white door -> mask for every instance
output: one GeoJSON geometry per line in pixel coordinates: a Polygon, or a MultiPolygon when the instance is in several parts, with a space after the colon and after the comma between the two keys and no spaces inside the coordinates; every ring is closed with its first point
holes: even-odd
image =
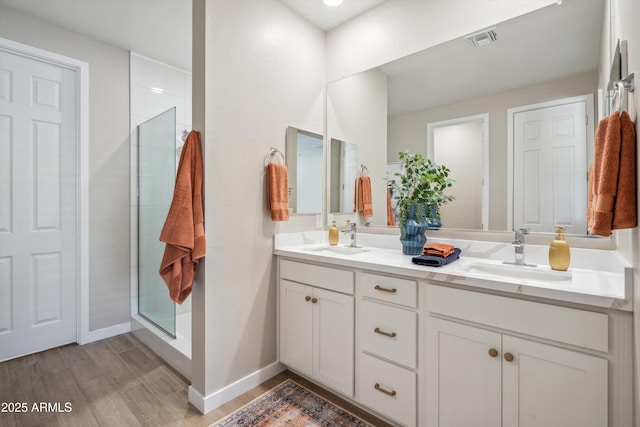
{"type": "Polygon", "coordinates": [[[501,426],[501,335],[498,333],[441,319],[429,317],[426,337],[431,344],[427,351],[427,425],[443,427],[471,426],[484,427],[501,426]]]}
{"type": "Polygon", "coordinates": [[[514,114],[513,121],[513,207],[514,229],[527,228],[532,231],[551,232],[556,225],[565,226],[568,234],[586,234],[587,172],[587,113],[585,100],[546,108],[535,109],[514,114]]]}
{"type": "Polygon", "coordinates": [[[600,427],[608,425],[607,405],[608,401],[607,360],[598,357],[504,335],[503,340],[503,349],[514,357],[509,361],[503,359],[503,427],[565,427],[569,426],[592,427],[600,427]]]}
{"type": "Polygon", "coordinates": [[[77,233],[77,164],[78,116],[76,71],[31,58],[0,50],[0,360],[7,359],[76,341],[77,233]]]}

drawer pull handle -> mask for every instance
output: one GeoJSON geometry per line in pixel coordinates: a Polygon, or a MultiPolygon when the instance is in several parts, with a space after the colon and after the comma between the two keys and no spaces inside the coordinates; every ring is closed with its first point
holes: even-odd
{"type": "Polygon", "coordinates": [[[508,362],[512,362],[514,360],[514,356],[510,353],[508,353],[508,352],[504,354],[504,359],[508,362]]]}
{"type": "Polygon", "coordinates": [[[395,390],[390,391],[383,388],[377,383],[374,385],[374,389],[375,389],[383,393],[393,397],[394,396],[397,394],[395,390]]]}
{"type": "Polygon", "coordinates": [[[396,293],[398,289],[394,288],[391,289],[382,287],[380,285],[376,285],[374,288],[375,290],[392,293],[396,293]]]}
{"type": "Polygon", "coordinates": [[[393,338],[397,336],[398,335],[394,332],[391,332],[391,333],[383,331],[376,327],[374,330],[374,332],[385,336],[393,338]]]}
{"type": "Polygon", "coordinates": [[[310,296],[306,296],[305,298],[305,302],[306,300],[307,302],[311,300],[311,297],[310,296]]]}
{"type": "Polygon", "coordinates": [[[497,357],[498,353],[498,352],[495,348],[491,348],[490,350],[489,348],[488,354],[493,358],[497,357]]]}
{"type": "Polygon", "coordinates": [[[315,304],[316,302],[317,304],[318,299],[316,298],[312,298],[311,302],[315,304]]]}

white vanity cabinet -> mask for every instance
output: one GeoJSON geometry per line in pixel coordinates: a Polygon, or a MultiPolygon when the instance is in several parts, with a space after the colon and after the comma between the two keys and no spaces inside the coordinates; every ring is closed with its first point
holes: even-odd
{"type": "Polygon", "coordinates": [[[349,396],[353,396],[354,376],[354,272],[287,260],[280,260],[279,301],[279,347],[280,361],[291,368],[341,392],[349,396]]]}
{"type": "Polygon", "coordinates": [[[608,318],[606,314],[496,296],[432,285],[427,285],[427,306],[429,313],[427,321],[426,379],[426,425],[431,427],[442,426],[490,426],[519,427],[528,426],[563,427],[567,426],[600,427],[609,425],[608,410],[608,362],[606,357],[609,347],[608,318]]]}
{"type": "Polygon", "coordinates": [[[400,278],[363,272],[357,275],[356,294],[357,330],[357,363],[356,400],[393,420],[407,426],[416,426],[417,396],[417,348],[418,342],[417,281],[400,278]]]}

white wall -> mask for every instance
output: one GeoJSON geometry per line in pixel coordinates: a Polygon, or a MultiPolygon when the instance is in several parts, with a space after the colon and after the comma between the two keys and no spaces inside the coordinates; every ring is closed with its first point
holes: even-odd
{"type": "MultiPolygon", "coordinates": [[[[627,40],[628,46],[628,72],[635,72],[636,84],[637,88],[640,76],[640,29],[637,19],[640,15],[640,3],[636,0],[610,0],[611,24],[611,29],[608,49],[603,49],[604,62],[610,66],[610,57],[614,51],[616,40],[627,40]]],[[[634,265],[634,376],[633,380],[635,393],[634,399],[635,405],[635,426],[640,425],[640,295],[640,232],[637,227],[630,230],[623,230],[616,233],[619,249],[634,265]]],[[[638,112],[640,108],[640,101],[637,89],[630,98],[630,110],[636,124],[636,141],[640,133],[640,122],[638,112]]],[[[636,157],[638,161],[636,168],[637,175],[636,182],[640,183],[640,157],[636,151],[636,157]]],[[[638,212],[640,212],[640,184],[638,188],[638,212]]]]}
{"type": "Polygon", "coordinates": [[[89,278],[89,332],[111,328],[115,331],[121,331],[128,326],[130,314],[129,185],[129,58],[128,52],[32,18],[5,7],[0,7],[0,36],[12,40],[80,60],[89,63],[89,278]]]}
{"type": "Polygon", "coordinates": [[[199,277],[193,296],[193,314],[202,324],[194,324],[193,337],[192,395],[198,394],[209,404],[223,403],[241,389],[224,389],[229,385],[277,361],[276,318],[276,280],[272,244],[274,233],[296,229],[296,217],[288,223],[275,223],[271,221],[266,202],[265,159],[272,145],[284,152],[286,127],[291,126],[324,135],[325,34],[276,0],[195,0],[194,5],[194,32],[205,37],[204,42],[194,40],[194,128],[204,131],[202,141],[205,153],[205,224],[207,247],[204,275],[199,277]],[[204,118],[195,110],[204,104],[204,118]],[[204,53],[204,64],[197,58],[204,53]]]}
{"type": "Polygon", "coordinates": [[[405,0],[388,1],[332,30],[327,35],[327,81],[333,81],[383,64],[407,55],[477,31],[495,24],[554,3],[557,0],[431,0],[427,1],[405,0]]]}
{"type": "MultiPolygon", "coordinates": [[[[386,172],[387,96],[387,84],[386,75],[381,71],[376,69],[360,73],[332,84],[327,94],[327,134],[329,139],[333,138],[355,144],[357,148],[358,166],[363,165],[367,167],[371,181],[373,209],[373,217],[366,218],[367,222],[382,226],[386,226],[386,181],[382,179],[386,172]]],[[[342,226],[346,222],[336,215],[337,225],[342,226]]],[[[364,220],[360,214],[357,219],[361,224],[364,220]]],[[[348,215],[352,220],[354,215],[348,215]]]]}

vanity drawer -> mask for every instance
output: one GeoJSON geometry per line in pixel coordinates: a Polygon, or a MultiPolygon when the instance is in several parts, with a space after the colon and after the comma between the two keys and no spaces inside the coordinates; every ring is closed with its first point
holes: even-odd
{"type": "Polygon", "coordinates": [[[416,426],[416,399],[417,395],[416,374],[408,370],[360,352],[358,367],[358,390],[359,400],[364,404],[383,414],[408,426],[416,426]]]}
{"type": "Polygon", "coordinates": [[[427,285],[427,310],[431,313],[465,320],[481,324],[590,349],[607,352],[609,348],[608,319],[607,314],[505,297],[492,295],[434,285],[427,285]]]}
{"type": "Polygon", "coordinates": [[[416,368],[417,338],[417,313],[406,309],[386,305],[362,299],[359,303],[358,318],[358,333],[361,349],[411,368],[416,368]]]}
{"type": "Polygon", "coordinates": [[[289,280],[314,286],[347,294],[353,295],[354,291],[354,272],[287,260],[280,260],[280,277],[289,280]]]}
{"type": "Polygon", "coordinates": [[[417,307],[417,285],[416,281],[368,273],[361,273],[358,284],[358,295],[407,306],[412,307],[417,307]]]}

